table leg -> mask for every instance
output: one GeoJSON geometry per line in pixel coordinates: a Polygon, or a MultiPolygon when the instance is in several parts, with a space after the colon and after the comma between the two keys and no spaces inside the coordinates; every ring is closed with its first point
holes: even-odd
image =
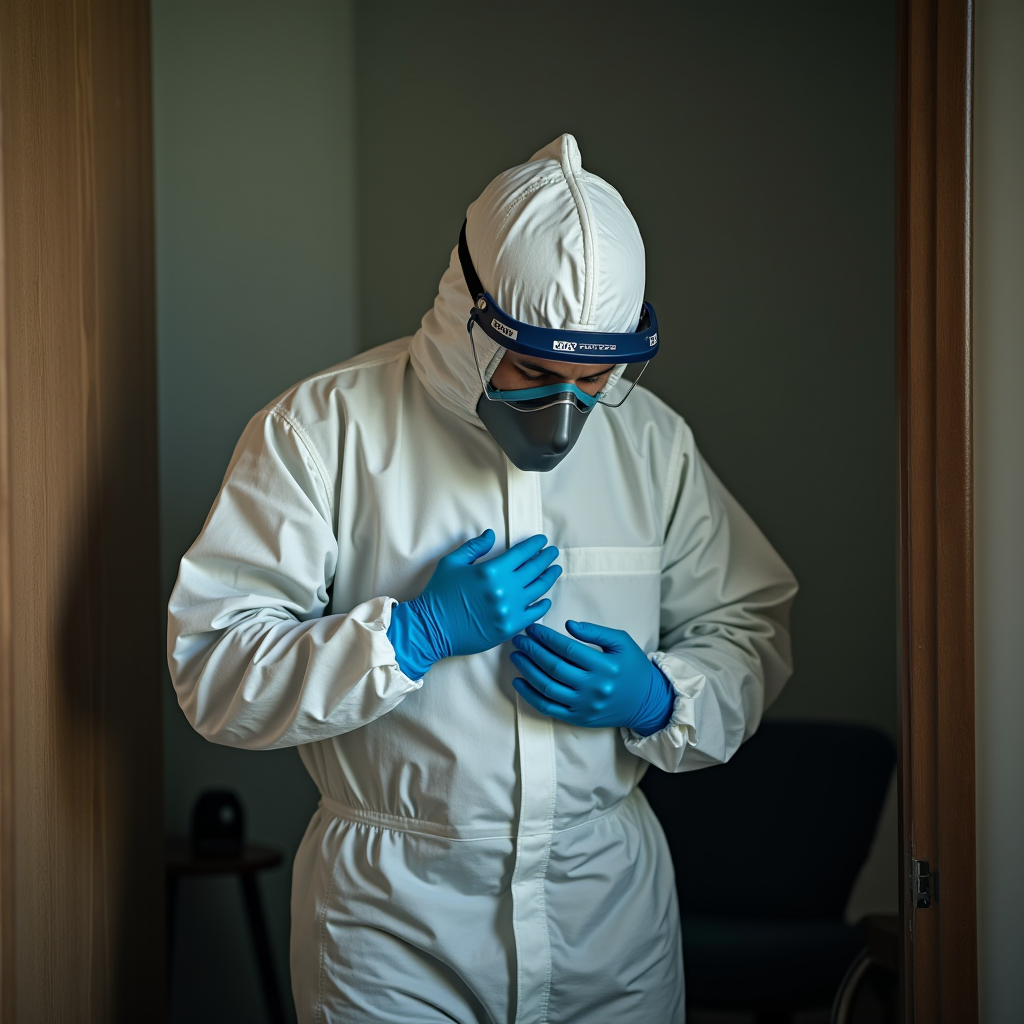
{"type": "Polygon", "coordinates": [[[166,890],[165,918],[166,932],[165,938],[166,944],[166,986],[168,1001],[169,1003],[173,987],[173,972],[178,885],[178,875],[169,871],[166,875],[166,890]]]}
{"type": "Polygon", "coordinates": [[[286,1020],[280,991],[273,962],[273,958],[257,883],[253,872],[243,872],[240,876],[246,910],[257,959],[260,978],[270,1016],[271,1024],[286,1024],[286,1020]]]}

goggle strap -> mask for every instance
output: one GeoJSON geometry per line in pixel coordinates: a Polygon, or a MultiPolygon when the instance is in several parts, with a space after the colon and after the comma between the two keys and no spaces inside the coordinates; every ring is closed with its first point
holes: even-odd
{"type": "Polygon", "coordinates": [[[484,294],[485,290],[475,270],[469,251],[466,236],[467,221],[465,219],[460,232],[458,247],[459,259],[467,286],[474,303],[479,296],[484,294]]]}

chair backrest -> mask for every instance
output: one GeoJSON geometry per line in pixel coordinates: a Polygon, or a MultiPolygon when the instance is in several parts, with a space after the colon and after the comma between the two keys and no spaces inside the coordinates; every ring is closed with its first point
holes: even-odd
{"type": "Polygon", "coordinates": [[[752,918],[840,919],[857,874],[866,859],[895,761],[895,747],[886,735],[870,727],[830,722],[765,722],[727,764],[671,775],[651,767],[641,785],[664,829],[673,855],[682,912],[752,918]]]}

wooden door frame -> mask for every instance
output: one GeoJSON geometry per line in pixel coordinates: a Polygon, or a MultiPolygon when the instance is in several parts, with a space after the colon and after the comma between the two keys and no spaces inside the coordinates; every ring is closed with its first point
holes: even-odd
{"type": "Polygon", "coordinates": [[[900,0],[897,129],[897,274],[900,501],[901,670],[900,675],[900,859],[904,948],[902,1003],[905,1024],[969,1024],[978,1017],[977,933],[975,879],[975,772],[971,380],[971,172],[973,0],[900,0]],[[918,906],[914,863],[926,861],[932,874],[930,906],[918,906]]]}
{"type": "Polygon", "coordinates": [[[0,945],[0,1023],[118,1024],[164,1018],[164,910],[155,311],[149,2],[145,0],[5,0],[0,6],[0,945]]]}

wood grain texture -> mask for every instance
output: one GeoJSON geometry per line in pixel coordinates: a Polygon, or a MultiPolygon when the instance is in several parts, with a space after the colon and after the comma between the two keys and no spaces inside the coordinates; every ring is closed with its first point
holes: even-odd
{"type": "Polygon", "coordinates": [[[159,674],[160,656],[157,516],[149,5],[129,0],[9,0],[0,6],[0,74],[5,275],[1,409],[7,467],[0,493],[0,597],[10,636],[0,655],[0,717],[10,739],[0,763],[4,813],[0,850],[0,1006],[4,1022],[100,1022],[158,1020],[162,1014],[162,837],[159,674]],[[5,573],[2,544],[11,552],[5,573]]]}
{"type": "Polygon", "coordinates": [[[900,746],[904,949],[904,1010],[906,1022],[965,1024],[977,1020],[974,776],[973,592],[970,369],[970,173],[972,5],[969,0],[904,0],[900,11],[899,192],[898,270],[901,425],[901,568],[902,602],[901,742],[900,746]],[[936,876],[937,892],[930,909],[914,909],[910,885],[913,859],[927,860],[936,876]]]}
{"type": "MultiPolygon", "coordinates": [[[[13,680],[11,562],[11,505],[9,451],[8,344],[6,278],[6,238],[4,208],[4,170],[3,93],[0,85],[0,1022],[14,1021],[15,914],[14,909],[15,875],[14,868],[14,725],[13,680]]],[[[0,50],[0,82],[2,82],[3,56],[0,50]]]]}

